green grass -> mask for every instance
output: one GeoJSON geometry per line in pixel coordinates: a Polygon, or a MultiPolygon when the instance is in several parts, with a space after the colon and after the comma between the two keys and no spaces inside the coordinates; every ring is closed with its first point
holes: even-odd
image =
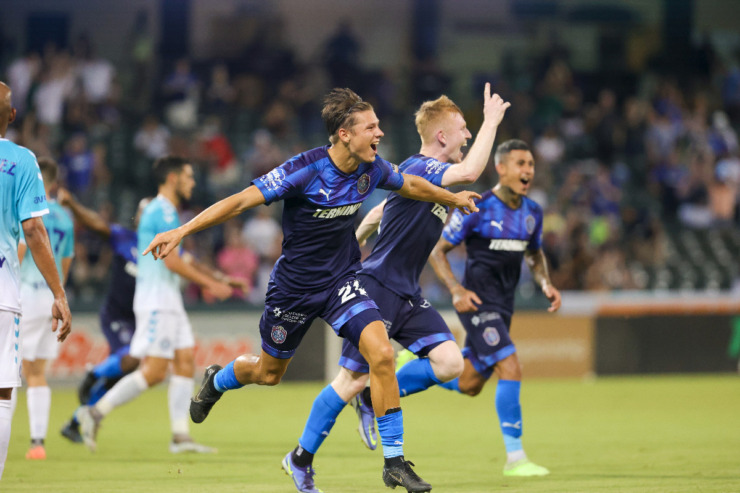
{"type": "MultiPolygon", "coordinates": [[[[404,399],[406,456],[417,464],[416,470],[440,492],[723,492],[740,492],[740,382],[736,376],[602,378],[591,382],[568,380],[526,381],[522,393],[525,429],[524,444],[530,458],[553,471],[547,478],[504,478],[501,473],[505,455],[493,405],[494,389],[489,385],[479,397],[471,398],[436,389],[404,399]]],[[[14,422],[8,460],[0,487],[3,492],[235,492],[294,492],[291,480],[279,469],[282,456],[295,445],[320,384],[285,384],[273,389],[255,387],[229,393],[216,407],[204,425],[191,425],[194,437],[220,450],[215,456],[174,456],[168,453],[169,428],[164,387],[150,392],[108,416],[99,435],[99,452],[91,455],[83,446],[70,444],[57,433],[74,406],[73,390],[54,391],[46,462],[25,461],[28,439],[25,393],[21,395],[14,422]]],[[[316,459],[317,485],[327,493],[386,491],[381,481],[382,453],[365,449],[358,439],[354,412],[349,408],[343,412],[316,459]]]]}

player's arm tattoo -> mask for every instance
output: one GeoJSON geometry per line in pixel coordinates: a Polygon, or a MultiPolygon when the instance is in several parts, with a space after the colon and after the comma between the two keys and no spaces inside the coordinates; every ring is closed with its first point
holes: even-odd
{"type": "Polygon", "coordinates": [[[363,219],[357,229],[356,236],[358,242],[362,247],[367,240],[378,228],[381,221],[386,200],[384,200],[372,209],[363,219]]]}
{"type": "Polygon", "coordinates": [[[545,284],[552,285],[549,275],[546,258],[542,249],[532,251],[528,250],[525,253],[525,259],[536,283],[543,288],[545,284]]]}

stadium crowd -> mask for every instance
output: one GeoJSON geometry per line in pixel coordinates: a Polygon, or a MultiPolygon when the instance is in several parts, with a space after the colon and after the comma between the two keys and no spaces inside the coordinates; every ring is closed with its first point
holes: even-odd
{"type": "MultiPolygon", "coordinates": [[[[10,61],[0,72],[11,87],[21,121],[11,128],[8,138],[40,155],[58,159],[64,185],[83,203],[128,226],[139,198],[156,193],[150,177],[151,162],[168,153],[184,156],[195,166],[197,185],[184,217],[185,221],[213,202],[240,189],[301,150],[326,143],[319,113],[322,97],[331,87],[351,87],[374,106],[386,133],[379,154],[395,162],[418,149],[411,114],[421,101],[452,91],[455,75],[446,73],[433,58],[420,55],[406,74],[365,68],[361,63],[362,46],[350,24],[343,23],[327,38],[320,63],[302,63],[282,37],[279,21],[270,21],[239,58],[228,60],[157,60],[155,42],[148,33],[145,20],[139,19],[130,32],[127,60],[116,64],[96,53],[94,40],[80,35],[67,50],[49,44],[42,53],[29,52],[10,61]]],[[[677,272],[691,267],[670,240],[676,231],[709,229],[737,242],[740,195],[740,70],[735,61],[722,58],[707,44],[692,54],[692,68],[685,77],[659,76],[656,69],[628,76],[629,83],[595,80],[573,70],[566,50],[554,49],[530,60],[512,62],[460,85],[479,95],[482,80],[494,80],[494,90],[513,103],[499,130],[497,142],[519,137],[533,145],[537,169],[531,197],[545,208],[544,244],[554,284],[565,290],[613,290],[688,287],[661,280],[660,272],[677,272]]],[[[185,241],[185,249],[204,262],[213,264],[226,273],[247,280],[250,288],[238,295],[257,305],[262,302],[270,271],[280,251],[279,207],[265,207],[185,241]]],[[[71,300],[93,301],[107,277],[112,253],[102,240],[80,229],[68,289],[71,300]]],[[[430,270],[422,276],[424,293],[432,302],[449,301],[430,270]]],[[[715,284],[704,281],[704,288],[729,288],[737,274],[738,265],[729,258],[715,284]]],[[[474,135],[481,119],[478,101],[463,108],[474,135]]],[[[186,288],[186,299],[209,301],[195,285],[186,288]]],[[[496,182],[492,166],[478,183],[483,190],[496,182]]],[[[454,268],[462,269],[463,252],[450,258],[454,268]]],[[[520,292],[532,292],[524,275],[520,292]]]]}

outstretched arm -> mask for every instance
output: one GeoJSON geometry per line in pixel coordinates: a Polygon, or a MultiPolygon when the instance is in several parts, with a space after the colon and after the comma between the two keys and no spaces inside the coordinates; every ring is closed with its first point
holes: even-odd
{"type": "Polygon", "coordinates": [[[466,191],[453,193],[443,188],[437,187],[425,179],[414,175],[403,174],[404,182],[403,187],[396,192],[406,198],[429,202],[433,202],[459,209],[462,213],[467,215],[471,212],[476,212],[479,210],[472,199],[481,197],[476,192],[466,191]]]}
{"type": "Polygon", "coordinates": [[[253,185],[244,190],[228,197],[214,204],[183,225],[167,232],[157,234],[142,255],[152,252],[154,258],[165,258],[176,248],[184,237],[207,228],[221,223],[240,214],[249,209],[265,203],[265,198],[260,190],[253,185]]]}
{"type": "Polygon", "coordinates": [[[446,255],[451,250],[456,246],[451,243],[441,236],[431,253],[429,260],[437,276],[445,285],[451,293],[454,307],[460,313],[476,311],[482,302],[476,293],[467,289],[459,283],[452,270],[446,255]]]}
{"type": "Polygon", "coordinates": [[[369,211],[367,215],[363,219],[357,229],[356,236],[358,243],[362,246],[366,245],[367,240],[378,228],[382,218],[384,207],[388,199],[384,199],[382,202],[369,211]]]}
{"type": "Polygon", "coordinates": [[[36,265],[46,281],[54,296],[54,301],[52,307],[52,331],[57,332],[57,338],[60,342],[65,340],[71,329],[71,316],[65,292],[57,270],[47,232],[41,217],[27,219],[22,222],[22,226],[26,244],[32,253],[36,265]]]}
{"type": "Polygon", "coordinates": [[[525,260],[533,275],[534,280],[541,288],[543,293],[547,297],[551,304],[547,311],[552,312],[557,311],[561,305],[561,296],[559,291],[553,286],[549,277],[546,258],[542,249],[531,251],[525,251],[525,260]]]}
{"type": "Polygon", "coordinates": [[[246,294],[248,294],[250,290],[249,284],[243,279],[235,278],[228,275],[215,268],[201,262],[193,255],[187,252],[185,252],[182,256],[183,261],[193,266],[197,270],[205,274],[222,283],[226,284],[235,289],[240,289],[246,294]]]}
{"type": "Polygon", "coordinates": [[[510,103],[506,102],[497,94],[490,95],[490,83],[486,83],[484,91],[484,120],[474,142],[467,155],[463,161],[448,168],[442,178],[441,185],[445,187],[454,185],[474,183],[479,177],[488,163],[498,127],[502,120],[506,111],[510,107],[510,103]]]}
{"type": "Polygon", "coordinates": [[[211,292],[213,295],[222,300],[229,298],[233,293],[231,286],[217,279],[213,276],[204,272],[192,264],[192,262],[188,262],[181,257],[176,249],[175,252],[167,256],[164,260],[166,267],[171,271],[211,292]]]}
{"type": "Polygon", "coordinates": [[[84,206],[77,201],[73,194],[63,188],[59,188],[57,195],[57,199],[60,205],[68,207],[72,212],[74,216],[84,227],[93,231],[106,238],[110,237],[111,233],[110,225],[106,221],[99,213],[84,206]]]}

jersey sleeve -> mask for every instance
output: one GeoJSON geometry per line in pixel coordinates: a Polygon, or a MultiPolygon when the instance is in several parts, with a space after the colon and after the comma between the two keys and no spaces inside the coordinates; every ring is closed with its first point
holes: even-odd
{"type": "Polygon", "coordinates": [[[454,245],[458,245],[464,241],[469,235],[478,220],[478,214],[463,215],[459,210],[455,209],[453,212],[449,222],[445,227],[442,234],[442,237],[454,245]]]}
{"type": "Polygon", "coordinates": [[[303,162],[302,155],[298,155],[279,166],[268,173],[260,177],[253,180],[252,182],[261,192],[265,198],[266,206],[275,201],[294,196],[302,192],[312,177],[311,168],[303,162]]]}
{"type": "Polygon", "coordinates": [[[22,222],[30,218],[43,216],[49,212],[42,176],[35,157],[30,151],[27,151],[29,156],[17,165],[18,192],[16,199],[16,204],[19,216],[19,221],[22,222]]]}
{"type": "Polygon", "coordinates": [[[382,159],[378,158],[375,163],[375,164],[381,172],[380,179],[378,183],[378,188],[395,191],[401,189],[404,183],[403,175],[401,173],[398,166],[382,159]]]}
{"type": "Polygon", "coordinates": [[[406,171],[408,173],[417,175],[425,179],[436,186],[442,187],[442,178],[445,173],[452,165],[451,163],[441,162],[433,158],[430,158],[410,166],[411,169],[406,171]]]}

